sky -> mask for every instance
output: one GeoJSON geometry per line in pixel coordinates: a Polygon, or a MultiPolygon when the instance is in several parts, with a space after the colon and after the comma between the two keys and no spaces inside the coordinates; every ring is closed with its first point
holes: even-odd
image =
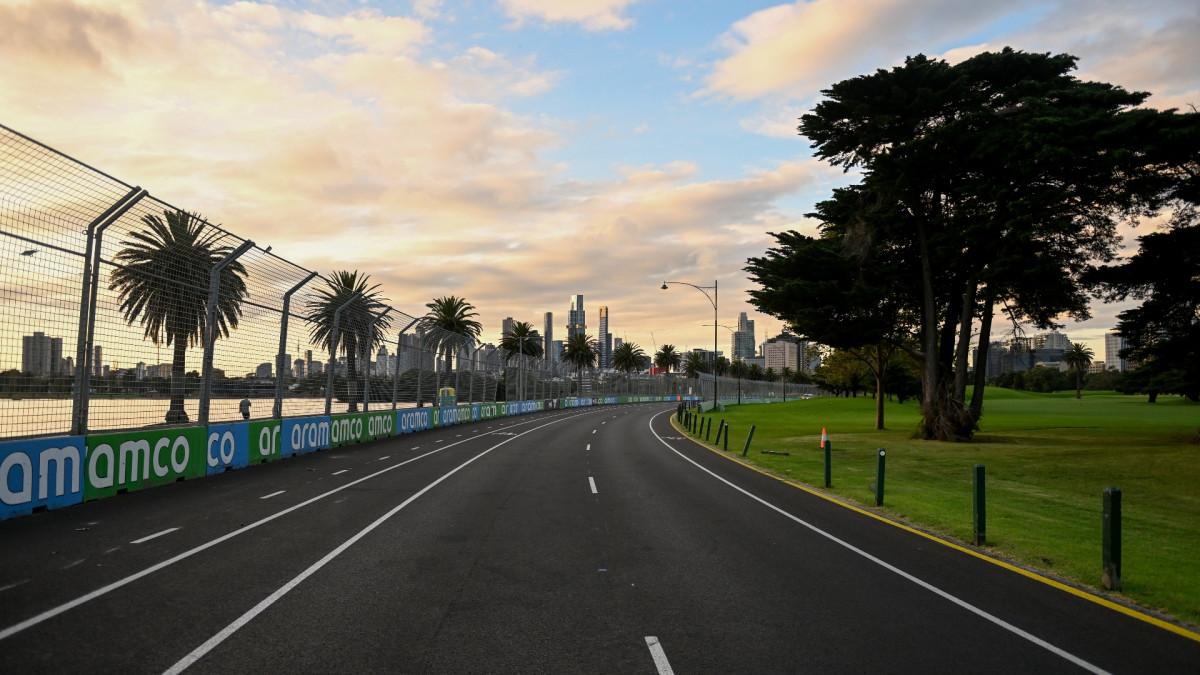
{"type": "MultiPolygon", "coordinates": [[[[667,343],[683,349],[712,348],[712,306],[699,292],[682,285],[661,291],[664,280],[719,287],[719,324],[735,329],[740,311],[756,321],[758,341],[778,333],[783,324],[749,305],[746,259],[764,254],[778,231],[817,232],[805,213],[852,177],[813,158],[808,141],[797,134],[798,119],[821,100],[820,90],[846,78],[899,64],[918,53],[955,62],[1002,47],[1079,56],[1078,77],[1151,93],[1146,105],[1162,109],[1200,103],[1200,3],[1185,1],[812,0],[790,3],[729,0],[415,0],[407,1],[0,0],[0,123],[193,212],[318,273],[352,268],[370,274],[396,309],[418,316],[435,296],[457,295],[477,306],[485,343],[498,341],[504,317],[541,325],[544,312],[554,312],[556,337],[563,337],[571,296],[583,294],[590,335],[597,333],[599,306],[609,306],[611,333],[651,352],[667,343]]],[[[1064,332],[1103,358],[1103,338],[1121,307],[1095,302],[1089,322],[1066,321],[1064,332]]],[[[1160,222],[1121,229],[1128,245],[1160,222]]],[[[730,334],[720,330],[719,349],[729,353],[730,334]]]]}

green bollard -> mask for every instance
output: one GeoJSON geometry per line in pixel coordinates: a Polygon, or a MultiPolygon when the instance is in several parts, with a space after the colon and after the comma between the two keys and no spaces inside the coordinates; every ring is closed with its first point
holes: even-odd
{"type": "Polygon", "coordinates": [[[725,429],[725,435],[724,439],[723,446],[724,451],[728,451],[729,430],[729,426],[730,425],[726,424],[725,429]]]}
{"type": "Polygon", "coordinates": [[[831,441],[826,439],[824,442],[824,473],[825,487],[827,488],[831,487],[831,441]]]}
{"type": "Polygon", "coordinates": [[[722,434],[726,427],[725,421],[722,418],[720,421],[716,438],[713,445],[720,445],[721,439],[722,434]]]}
{"type": "Polygon", "coordinates": [[[986,518],[985,495],[985,466],[977,463],[974,467],[974,537],[976,546],[983,546],[986,541],[986,518]]]}
{"type": "Polygon", "coordinates": [[[747,440],[743,452],[743,457],[747,456],[747,455],[756,426],[752,425],[751,429],[748,435],[747,440]]]}
{"type": "Polygon", "coordinates": [[[705,429],[705,439],[706,443],[709,442],[709,438],[711,433],[711,416],[707,421],[705,429]]]}
{"type": "Polygon", "coordinates": [[[1121,490],[1117,487],[1106,487],[1103,491],[1103,504],[1102,583],[1107,590],[1121,591],[1121,490]]]}
{"type": "Polygon", "coordinates": [[[883,505],[884,491],[885,462],[886,450],[882,448],[878,448],[877,477],[875,495],[875,505],[878,507],[883,505]]]}

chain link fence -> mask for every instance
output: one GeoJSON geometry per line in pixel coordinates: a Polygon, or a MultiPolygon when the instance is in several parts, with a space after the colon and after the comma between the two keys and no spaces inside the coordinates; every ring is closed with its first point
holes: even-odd
{"type": "MultiPolygon", "coordinates": [[[[339,273],[322,275],[284,259],[251,241],[0,125],[0,440],[288,417],[461,403],[638,395],[712,395],[713,379],[573,370],[564,364],[506,352],[441,328],[427,318],[406,314],[339,273]]],[[[799,398],[804,386],[741,381],[745,399],[799,398]]],[[[721,399],[730,400],[739,385],[732,378],[717,378],[721,399]]]]}

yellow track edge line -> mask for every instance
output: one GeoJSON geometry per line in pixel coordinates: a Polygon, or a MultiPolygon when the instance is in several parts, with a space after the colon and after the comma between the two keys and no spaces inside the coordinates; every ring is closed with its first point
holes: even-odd
{"type": "Polygon", "coordinates": [[[718,448],[690,436],[687,431],[678,425],[673,414],[669,419],[673,428],[682,433],[684,438],[717,455],[758,473],[847,509],[866,516],[987,562],[1057,589],[1194,641],[1200,642],[1200,633],[1161,619],[1087,591],[1050,578],[932,534],[901,523],[866,509],[854,505],[821,491],[779,476],[726,453],[718,448]]]}

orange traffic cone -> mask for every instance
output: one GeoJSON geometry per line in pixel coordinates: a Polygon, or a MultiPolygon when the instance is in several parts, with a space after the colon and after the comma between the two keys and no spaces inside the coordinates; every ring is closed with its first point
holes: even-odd
{"type": "Polygon", "coordinates": [[[827,440],[828,442],[828,438],[825,427],[822,431],[820,447],[825,449],[826,445],[827,440]]]}

